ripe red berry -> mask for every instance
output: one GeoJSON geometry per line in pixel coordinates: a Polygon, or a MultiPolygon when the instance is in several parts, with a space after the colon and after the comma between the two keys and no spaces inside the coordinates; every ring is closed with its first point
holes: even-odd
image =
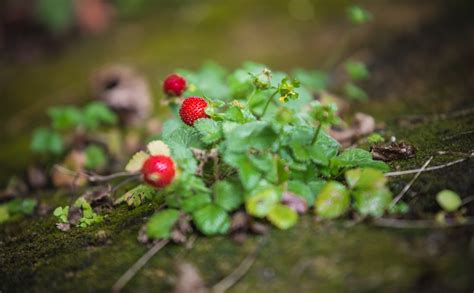
{"type": "Polygon", "coordinates": [[[163,88],[164,92],[168,95],[175,96],[181,96],[182,94],[186,89],[187,84],[186,83],[186,79],[181,76],[177,74],[172,74],[167,77],[163,83],[163,88]]]}
{"type": "Polygon", "coordinates": [[[162,155],[158,155],[154,156],[150,156],[144,163],[142,167],[141,172],[144,176],[144,180],[149,184],[155,187],[160,188],[164,187],[170,184],[174,178],[175,174],[175,168],[173,160],[170,157],[162,155]]]}
{"type": "Polygon", "coordinates": [[[203,98],[197,97],[187,97],[183,102],[179,111],[180,116],[183,122],[188,125],[192,126],[196,120],[203,118],[210,118],[205,112],[206,107],[207,109],[208,103],[203,98]]]}

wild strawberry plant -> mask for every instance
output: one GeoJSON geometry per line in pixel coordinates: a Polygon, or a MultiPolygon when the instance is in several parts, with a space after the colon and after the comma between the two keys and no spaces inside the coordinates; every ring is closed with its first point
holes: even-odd
{"type": "MultiPolygon", "coordinates": [[[[181,70],[177,72],[186,80],[187,87],[180,100],[178,116],[165,122],[158,140],[149,144],[147,152],[139,152],[131,159],[126,168],[130,173],[141,172],[146,182],[129,191],[117,201],[135,206],[154,198],[162,198],[166,207],[158,211],[150,220],[147,226],[148,236],[152,238],[169,238],[172,230],[181,217],[190,218],[197,229],[206,235],[225,234],[230,231],[232,214],[238,210],[244,210],[248,215],[271,223],[281,229],[288,229],[297,223],[300,214],[312,212],[322,219],[330,219],[340,217],[352,210],[363,216],[382,216],[392,201],[392,194],[385,185],[386,181],[383,172],[389,169],[385,163],[373,160],[369,152],[359,148],[342,149],[339,143],[328,135],[327,130],[331,125],[339,123],[335,103],[323,103],[314,99],[316,85],[321,85],[321,76],[314,72],[298,71],[301,82],[282,72],[273,72],[261,65],[246,62],[243,67],[229,74],[213,64],[195,72],[181,70]],[[173,168],[172,177],[162,169],[173,168]],[[157,156],[163,160],[150,163],[157,156]]],[[[350,68],[360,76],[362,69],[355,65],[350,68]]]]}

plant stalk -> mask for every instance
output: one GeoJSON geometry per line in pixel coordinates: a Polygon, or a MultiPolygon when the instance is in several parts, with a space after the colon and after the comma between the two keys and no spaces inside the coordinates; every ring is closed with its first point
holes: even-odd
{"type": "Polygon", "coordinates": [[[274,97],[278,92],[278,90],[277,90],[268,98],[264,108],[262,114],[257,117],[260,118],[264,116],[267,110],[270,103],[273,99],[274,97]]]}

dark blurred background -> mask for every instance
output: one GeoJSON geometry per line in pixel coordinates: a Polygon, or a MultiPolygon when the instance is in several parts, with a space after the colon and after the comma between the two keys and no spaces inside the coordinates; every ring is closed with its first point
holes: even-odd
{"type": "Polygon", "coordinates": [[[428,22],[450,7],[457,7],[450,1],[367,0],[363,1],[333,0],[329,1],[313,0],[241,0],[237,1],[147,0],[0,0],[0,129],[0,150],[1,174],[22,169],[29,160],[29,140],[32,129],[46,121],[45,109],[50,105],[79,104],[91,99],[89,81],[91,73],[102,66],[115,63],[126,64],[137,69],[148,79],[154,98],[159,99],[162,78],[176,68],[197,68],[208,59],[233,69],[246,60],[252,60],[274,68],[286,70],[298,67],[336,72],[343,61],[353,57],[373,65],[374,52],[390,45],[393,39],[416,33],[421,24],[428,22]],[[347,19],[347,8],[355,3],[364,6],[375,17],[366,24],[357,27],[347,19]]]}

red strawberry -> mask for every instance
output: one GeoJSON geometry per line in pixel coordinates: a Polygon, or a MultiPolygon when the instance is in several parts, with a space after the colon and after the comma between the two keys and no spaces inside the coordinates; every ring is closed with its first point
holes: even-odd
{"type": "Polygon", "coordinates": [[[185,79],[181,76],[177,74],[172,74],[167,77],[163,83],[163,89],[166,94],[172,96],[181,96],[182,94],[186,89],[186,79],[185,79]]]}
{"type": "Polygon", "coordinates": [[[187,97],[183,102],[179,111],[180,116],[183,122],[188,125],[192,126],[196,120],[203,118],[210,118],[205,112],[206,107],[207,109],[208,103],[203,98],[197,97],[187,97]]]}
{"type": "Polygon", "coordinates": [[[142,167],[141,172],[144,176],[144,180],[149,184],[155,187],[160,188],[164,187],[170,184],[174,178],[175,174],[175,168],[173,160],[170,157],[162,155],[158,155],[154,156],[150,156],[144,163],[142,167]]]}

